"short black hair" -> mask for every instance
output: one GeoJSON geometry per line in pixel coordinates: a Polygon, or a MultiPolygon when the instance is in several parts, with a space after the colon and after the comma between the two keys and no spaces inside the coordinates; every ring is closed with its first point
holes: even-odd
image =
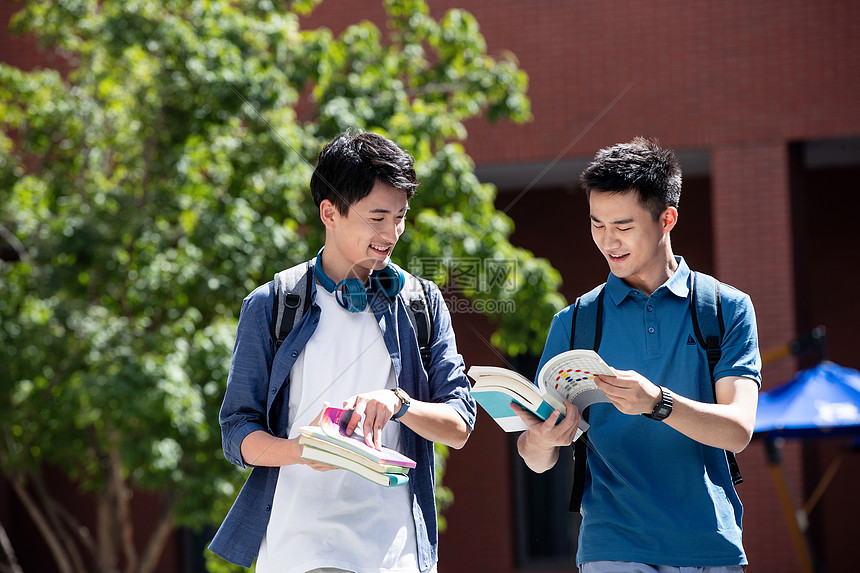
{"type": "Polygon", "coordinates": [[[636,192],[641,205],[657,220],[662,212],[669,206],[678,208],[681,191],[681,168],[673,151],[659,147],[657,141],[637,136],[630,142],[617,144],[600,150],[580,176],[580,181],[588,197],[592,191],[619,193],[636,192]]]}
{"type": "Polygon", "coordinates": [[[331,201],[341,215],[346,215],[351,205],[369,195],[377,180],[404,192],[408,199],[413,196],[418,186],[413,157],[388,139],[376,133],[352,129],[341,134],[325,145],[319,155],[318,162],[310,182],[312,195],[317,208],[325,198],[331,201]]]}

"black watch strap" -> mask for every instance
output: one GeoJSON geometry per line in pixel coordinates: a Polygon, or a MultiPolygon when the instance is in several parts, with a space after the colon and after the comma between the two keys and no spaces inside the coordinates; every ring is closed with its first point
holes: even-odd
{"type": "Polygon", "coordinates": [[[642,415],[657,421],[661,421],[668,417],[673,412],[673,400],[671,392],[664,387],[658,386],[661,390],[662,396],[651,413],[645,413],[642,415]]]}

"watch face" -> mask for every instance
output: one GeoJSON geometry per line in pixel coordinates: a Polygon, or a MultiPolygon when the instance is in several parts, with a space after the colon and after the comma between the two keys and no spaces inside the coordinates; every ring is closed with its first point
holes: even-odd
{"type": "Polygon", "coordinates": [[[397,397],[401,400],[401,406],[398,412],[395,413],[391,418],[395,420],[398,419],[405,414],[411,403],[409,396],[402,390],[398,387],[391,389],[397,397]]]}
{"type": "Polygon", "coordinates": [[[668,417],[672,412],[673,408],[673,400],[671,394],[666,389],[661,387],[662,395],[661,401],[656,405],[650,414],[643,414],[647,417],[659,421],[661,421],[668,417]]]}
{"type": "Polygon", "coordinates": [[[410,399],[407,394],[398,387],[393,389],[394,393],[398,396],[403,404],[408,404],[410,403],[410,399]]]}

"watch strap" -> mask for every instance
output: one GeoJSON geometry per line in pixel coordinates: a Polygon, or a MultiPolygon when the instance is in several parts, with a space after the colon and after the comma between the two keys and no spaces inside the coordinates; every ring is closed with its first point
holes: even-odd
{"type": "Polygon", "coordinates": [[[399,410],[392,416],[391,420],[396,420],[402,417],[406,412],[411,404],[411,400],[407,393],[398,387],[396,387],[391,390],[401,401],[401,406],[399,410]]]}
{"type": "Polygon", "coordinates": [[[651,413],[644,413],[643,416],[644,416],[657,421],[661,421],[667,418],[673,411],[673,398],[671,392],[662,386],[658,386],[661,391],[661,398],[657,403],[651,413]]]}

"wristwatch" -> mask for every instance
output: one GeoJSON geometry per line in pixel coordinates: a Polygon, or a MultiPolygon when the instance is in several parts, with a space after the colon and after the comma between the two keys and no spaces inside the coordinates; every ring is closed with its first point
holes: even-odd
{"type": "Polygon", "coordinates": [[[663,387],[659,386],[662,396],[651,413],[645,413],[642,415],[657,421],[661,421],[668,417],[673,412],[673,399],[670,391],[663,387]]]}
{"type": "Polygon", "coordinates": [[[407,393],[400,388],[396,387],[392,389],[393,393],[400,399],[402,404],[399,410],[392,416],[391,420],[396,420],[403,416],[406,412],[411,404],[411,400],[407,393]]]}

